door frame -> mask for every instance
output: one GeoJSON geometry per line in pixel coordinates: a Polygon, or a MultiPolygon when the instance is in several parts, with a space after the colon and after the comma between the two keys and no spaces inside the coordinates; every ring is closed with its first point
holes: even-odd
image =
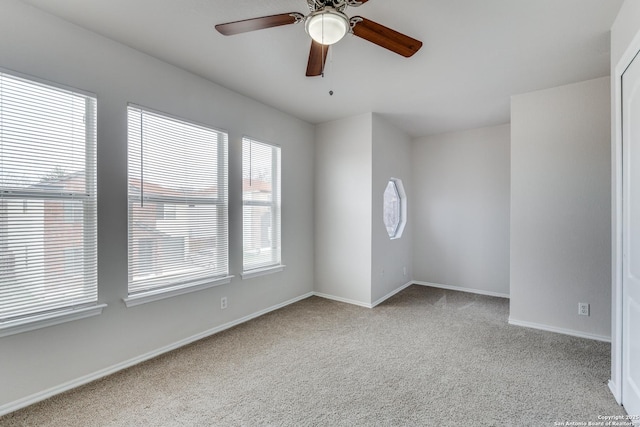
{"type": "Polygon", "coordinates": [[[611,376],[608,385],[618,404],[622,403],[623,399],[622,392],[622,373],[623,365],[622,361],[623,329],[623,275],[622,264],[623,242],[623,141],[622,114],[622,77],[625,71],[636,57],[640,60],[640,31],[638,31],[620,59],[616,65],[611,77],[612,83],[612,182],[612,317],[611,376]]]}

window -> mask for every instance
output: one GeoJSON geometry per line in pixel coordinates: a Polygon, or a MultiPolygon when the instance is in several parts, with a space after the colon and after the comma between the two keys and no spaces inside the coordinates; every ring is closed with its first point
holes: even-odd
{"type": "Polygon", "coordinates": [[[64,221],[69,223],[80,222],[82,221],[83,214],[83,210],[82,201],[74,200],[65,200],[63,203],[64,221]]]}
{"type": "Polygon", "coordinates": [[[400,238],[404,229],[406,222],[406,197],[402,183],[400,179],[391,178],[388,183],[383,196],[383,220],[389,237],[393,239],[400,238]]]}
{"type": "Polygon", "coordinates": [[[166,219],[175,219],[176,210],[176,206],[174,205],[168,205],[164,203],[158,203],[157,206],[157,219],[161,220],[166,219]]]}
{"type": "Polygon", "coordinates": [[[131,300],[152,292],[170,296],[176,290],[228,280],[227,134],[210,128],[191,123],[130,104],[128,108],[129,240],[128,290],[131,300]]]}
{"type": "Polygon", "coordinates": [[[280,148],[275,146],[244,138],[242,147],[243,209],[243,271],[248,272],[254,270],[280,266],[281,262],[280,213],[281,208],[280,195],[280,148]]]}
{"type": "Polygon", "coordinates": [[[12,333],[8,331],[31,322],[42,322],[43,318],[63,317],[71,312],[90,311],[97,307],[96,118],[96,98],[90,96],[0,72],[0,336],[12,333]]]}
{"type": "Polygon", "coordinates": [[[83,264],[82,259],[83,255],[83,251],[81,247],[76,247],[72,248],[68,248],[64,250],[65,263],[64,266],[64,274],[73,276],[82,274],[82,266],[83,264]]]}

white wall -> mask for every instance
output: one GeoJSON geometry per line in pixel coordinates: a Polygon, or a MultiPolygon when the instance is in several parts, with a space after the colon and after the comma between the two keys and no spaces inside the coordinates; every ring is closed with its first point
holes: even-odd
{"type": "Polygon", "coordinates": [[[413,188],[411,182],[411,140],[406,134],[395,127],[378,114],[373,114],[373,150],[372,203],[371,210],[372,224],[371,235],[372,242],[371,303],[375,304],[410,281],[412,277],[412,243],[414,223],[415,219],[409,215],[407,219],[407,224],[402,235],[399,239],[390,240],[383,219],[383,195],[390,178],[401,179],[406,193],[408,206],[413,203],[413,188]]]}
{"type": "Polygon", "coordinates": [[[510,129],[508,125],[498,126],[426,137],[414,140],[411,154],[414,195],[411,212],[414,219],[413,253],[414,279],[418,281],[463,288],[489,294],[509,295],[509,275],[510,129]]]}
{"type": "Polygon", "coordinates": [[[73,385],[80,378],[88,379],[97,372],[151,353],[169,345],[309,293],[313,290],[313,126],[148,56],[53,17],[16,0],[3,0],[0,4],[0,67],[35,76],[98,94],[99,302],[109,304],[102,315],[0,339],[0,412],[28,402],[30,397],[39,398],[73,385]],[[237,275],[231,284],[126,309],[121,299],[127,296],[127,188],[126,109],[127,101],[227,130],[230,143],[230,238],[231,273],[237,275]],[[241,269],[241,139],[244,134],[282,145],[283,261],[287,266],[284,272],[243,281],[237,276],[241,269]],[[219,299],[228,296],[229,308],[221,312],[219,299]]]}
{"type": "Polygon", "coordinates": [[[610,208],[610,92],[609,77],[597,79],[511,97],[511,287],[510,322],[518,324],[525,324],[603,339],[610,338],[611,263],[610,258],[611,219],[610,208]],[[578,316],[578,302],[591,303],[591,317],[578,316]]]}
{"type": "Polygon", "coordinates": [[[317,125],[316,130],[315,169],[315,291],[321,295],[361,305],[369,305],[371,301],[371,264],[372,242],[371,236],[372,174],[372,114],[368,113],[317,125]]]}
{"type": "Polygon", "coordinates": [[[321,124],[316,127],[315,188],[315,292],[323,296],[364,306],[372,306],[411,280],[411,218],[401,239],[389,240],[382,218],[383,194],[389,179],[393,177],[402,179],[406,191],[410,193],[410,138],[377,114],[368,113],[321,124]]]}
{"type": "Polygon", "coordinates": [[[619,404],[622,398],[621,362],[622,328],[622,283],[618,268],[621,258],[620,254],[622,223],[617,219],[622,205],[620,194],[622,186],[622,140],[618,137],[621,133],[621,89],[620,76],[640,48],[640,0],[625,0],[611,29],[611,107],[612,125],[611,129],[612,141],[611,147],[612,171],[612,249],[612,349],[611,380],[610,387],[619,404]]]}

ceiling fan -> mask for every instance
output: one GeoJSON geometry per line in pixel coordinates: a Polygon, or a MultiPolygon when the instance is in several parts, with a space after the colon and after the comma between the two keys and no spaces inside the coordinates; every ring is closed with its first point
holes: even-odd
{"type": "Polygon", "coordinates": [[[358,7],[369,0],[306,0],[311,13],[306,16],[297,12],[286,13],[220,24],[214,26],[222,35],[231,35],[268,28],[298,23],[304,23],[306,31],[312,39],[311,47],[307,67],[306,76],[317,76],[322,75],[329,47],[342,39],[348,32],[405,57],[409,57],[416,53],[422,46],[422,42],[377,23],[360,16],[348,17],[344,12],[347,7],[358,7]]]}

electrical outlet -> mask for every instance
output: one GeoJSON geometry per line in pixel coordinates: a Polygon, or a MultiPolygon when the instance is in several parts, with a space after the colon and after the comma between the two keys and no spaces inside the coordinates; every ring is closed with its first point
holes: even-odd
{"type": "Polygon", "coordinates": [[[403,276],[406,276],[407,274],[407,267],[405,266],[403,266],[403,276]]]}
{"type": "Polygon", "coordinates": [[[221,309],[226,309],[227,307],[227,297],[222,297],[220,301],[221,309]]]}
{"type": "Polygon", "coordinates": [[[578,303],[578,313],[579,315],[588,316],[590,315],[590,304],[586,303],[578,303]]]}

